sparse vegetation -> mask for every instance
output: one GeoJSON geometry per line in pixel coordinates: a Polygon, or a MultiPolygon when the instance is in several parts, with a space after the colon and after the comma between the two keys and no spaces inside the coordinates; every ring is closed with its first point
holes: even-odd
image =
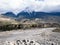
{"type": "Polygon", "coordinates": [[[9,30],[7,31],[11,30],[24,29],[39,28],[43,28],[54,27],[60,27],[60,24],[56,23],[50,23],[40,19],[23,19],[20,21],[14,20],[16,19],[8,18],[6,16],[6,18],[2,16],[0,18],[0,31],[5,31],[9,30]]]}
{"type": "Polygon", "coordinates": [[[53,30],[53,32],[59,32],[60,34],[60,28],[56,28],[58,29],[53,30]]]}
{"type": "MultiPolygon", "coordinates": [[[[55,25],[51,24],[42,24],[44,23],[38,24],[32,24],[32,23],[30,24],[26,23],[28,24],[23,24],[23,23],[21,24],[17,23],[19,24],[15,24],[5,23],[7,24],[3,23],[5,24],[0,25],[0,31],[5,31],[9,30],[7,31],[14,30],[21,29],[25,29],[38,28],[42,28],[55,27],[59,27],[57,26],[54,24],[55,25]],[[53,26],[52,27],[52,25],[53,25],[53,26]]],[[[56,29],[56,31],[60,31],[59,29],[56,29]]]]}

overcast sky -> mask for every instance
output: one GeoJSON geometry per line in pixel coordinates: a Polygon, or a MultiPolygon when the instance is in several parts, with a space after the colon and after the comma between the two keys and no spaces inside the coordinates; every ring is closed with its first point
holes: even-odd
{"type": "Polygon", "coordinates": [[[25,11],[31,12],[34,11],[47,12],[60,12],[60,0],[0,0],[0,13],[4,13],[10,11],[14,12],[16,14],[24,10],[25,11]]]}

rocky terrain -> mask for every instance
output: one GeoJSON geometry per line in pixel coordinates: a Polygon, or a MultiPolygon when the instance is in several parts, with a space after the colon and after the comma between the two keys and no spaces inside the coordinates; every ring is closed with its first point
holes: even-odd
{"type": "Polygon", "coordinates": [[[15,30],[12,31],[0,32],[0,45],[60,45],[60,33],[53,32],[51,31],[57,28],[41,28],[37,29],[38,28],[34,29],[22,30],[15,31],[15,30]]]}

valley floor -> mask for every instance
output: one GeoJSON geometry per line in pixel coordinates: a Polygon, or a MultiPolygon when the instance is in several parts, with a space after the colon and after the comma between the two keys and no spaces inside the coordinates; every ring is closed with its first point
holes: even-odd
{"type": "Polygon", "coordinates": [[[23,30],[19,30],[15,31],[17,30],[3,32],[0,32],[0,45],[60,45],[60,33],[54,32],[51,31],[57,28],[37,28],[39,29],[35,28],[35,29],[31,29],[23,30]]]}

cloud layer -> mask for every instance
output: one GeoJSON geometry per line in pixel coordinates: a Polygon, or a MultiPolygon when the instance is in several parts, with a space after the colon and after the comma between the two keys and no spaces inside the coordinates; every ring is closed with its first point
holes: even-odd
{"type": "Polygon", "coordinates": [[[31,11],[36,11],[49,12],[59,11],[60,13],[60,0],[0,0],[0,13],[4,13],[10,11],[14,12],[16,14],[24,10],[24,11],[33,12],[31,11]]]}

